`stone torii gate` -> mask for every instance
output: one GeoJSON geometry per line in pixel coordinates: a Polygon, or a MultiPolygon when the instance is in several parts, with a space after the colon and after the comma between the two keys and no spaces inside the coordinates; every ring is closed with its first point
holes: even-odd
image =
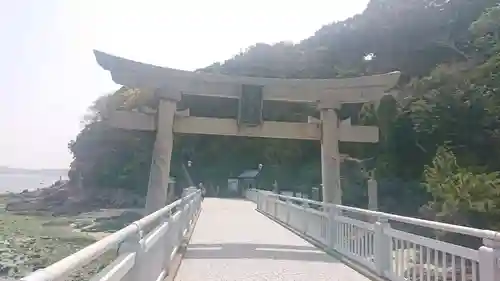
{"type": "Polygon", "coordinates": [[[142,94],[152,99],[158,99],[158,108],[154,115],[135,111],[116,111],[108,116],[108,122],[113,126],[124,129],[157,131],[155,141],[146,202],[146,212],[150,213],[164,206],[167,199],[170,165],[173,142],[173,133],[218,135],[311,140],[321,141],[321,152],[323,195],[323,201],[341,205],[340,165],[339,142],[362,142],[373,143],[378,142],[379,132],[377,127],[369,126],[353,126],[346,122],[340,122],[336,112],[343,103],[360,103],[380,100],[388,89],[394,87],[400,76],[399,72],[364,77],[341,79],[292,79],[248,77],[184,71],[156,66],[133,61],[100,52],[94,51],[97,62],[104,69],[110,72],[114,82],[127,87],[140,89],[142,94]],[[217,97],[239,99],[238,119],[213,118],[190,116],[189,109],[178,113],[176,104],[185,95],[217,97]],[[309,122],[286,122],[264,121],[262,117],[263,100],[280,101],[316,104],[320,114],[320,120],[312,118],[309,122]]]}

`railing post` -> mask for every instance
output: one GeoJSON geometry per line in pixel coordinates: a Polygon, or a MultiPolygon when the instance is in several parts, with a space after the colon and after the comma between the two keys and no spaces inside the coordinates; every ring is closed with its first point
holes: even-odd
{"type": "Polygon", "coordinates": [[[286,202],[286,222],[284,222],[288,225],[290,224],[290,220],[291,214],[292,204],[293,204],[290,199],[287,199],[286,202]]]}
{"type": "Polygon", "coordinates": [[[119,253],[132,252],[136,252],[135,262],[132,268],[127,275],[127,278],[124,280],[131,280],[129,281],[138,280],[148,280],[147,275],[147,268],[145,268],[145,264],[147,264],[144,240],[143,239],[143,232],[138,225],[136,225],[138,230],[136,235],[130,238],[123,242],[123,243],[119,248],[119,253]]]}
{"type": "Polygon", "coordinates": [[[479,249],[479,272],[481,281],[496,281],[500,280],[500,241],[496,241],[488,239],[483,239],[483,245],[479,249]]]}
{"type": "Polygon", "coordinates": [[[182,202],[181,207],[181,211],[179,219],[179,228],[177,234],[176,232],[177,237],[176,240],[178,245],[180,246],[182,243],[184,235],[184,232],[186,228],[187,222],[186,222],[188,215],[188,208],[187,210],[186,206],[188,207],[189,202],[184,199],[182,202]]]}
{"type": "Polygon", "coordinates": [[[180,230],[182,227],[182,205],[178,207],[179,209],[172,213],[171,225],[171,229],[169,229],[169,239],[172,246],[172,253],[176,252],[179,250],[178,246],[179,248],[181,242],[179,239],[180,235],[179,234],[180,230]],[[180,213],[176,221],[173,219],[177,212],[179,212],[180,210],[180,213]]]}
{"type": "Polygon", "coordinates": [[[170,274],[172,253],[175,246],[173,242],[172,236],[169,234],[173,231],[170,230],[173,228],[172,212],[168,212],[170,213],[166,216],[165,221],[168,225],[168,229],[164,239],[165,239],[164,243],[165,253],[165,270],[168,276],[170,274]]]}
{"type": "Polygon", "coordinates": [[[303,234],[307,234],[308,229],[309,225],[309,222],[307,214],[308,214],[306,210],[307,208],[305,204],[302,204],[300,205],[301,211],[303,231],[302,230],[303,234]]]}
{"type": "Polygon", "coordinates": [[[268,212],[268,200],[269,196],[266,192],[266,194],[261,194],[261,211],[262,211],[267,214],[268,212]]]}
{"type": "Polygon", "coordinates": [[[390,246],[390,237],[384,233],[386,229],[390,228],[390,225],[386,217],[379,217],[374,227],[374,262],[377,274],[381,276],[385,276],[385,272],[390,269],[390,264],[392,261],[392,250],[390,246]]]}
{"type": "Polygon", "coordinates": [[[302,205],[302,207],[306,209],[309,208],[310,208],[310,206],[308,202],[303,202],[302,205]]]}
{"type": "Polygon", "coordinates": [[[335,246],[338,239],[337,234],[338,236],[338,225],[336,221],[337,216],[339,215],[339,211],[336,207],[332,206],[331,206],[326,210],[328,211],[329,227],[328,234],[329,232],[328,241],[328,247],[331,249],[336,250],[335,246]]]}
{"type": "Polygon", "coordinates": [[[197,199],[197,213],[201,211],[201,209],[203,198],[200,194],[197,199]]]}
{"type": "Polygon", "coordinates": [[[261,193],[257,191],[256,192],[256,206],[257,210],[262,211],[262,206],[260,205],[262,205],[261,201],[262,201],[261,197],[261,193]]]}
{"type": "Polygon", "coordinates": [[[280,199],[279,196],[275,196],[275,199],[273,203],[274,205],[274,209],[273,207],[274,211],[273,216],[275,218],[277,218],[278,212],[278,203],[280,199]]]}
{"type": "Polygon", "coordinates": [[[269,204],[268,207],[268,211],[267,209],[268,214],[272,216],[272,217],[276,217],[275,216],[274,210],[276,209],[276,199],[277,201],[276,197],[269,197],[268,204],[269,204]]]}

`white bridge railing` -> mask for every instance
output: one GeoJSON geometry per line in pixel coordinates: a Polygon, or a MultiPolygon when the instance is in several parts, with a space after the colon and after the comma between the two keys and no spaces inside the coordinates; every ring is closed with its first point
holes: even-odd
{"type": "Polygon", "coordinates": [[[57,281],[64,280],[73,273],[99,258],[115,248],[117,254],[113,261],[89,280],[94,281],[142,280],[147,281],[163,280],[169,273],[169,267],[185,235],[193,225],[194,220],[201,206],[201,195],[199,191],[195,191],[165,207],[147,216],[79,251],[47,267],[39,270],[22,279],[26,281],[57,281]]]}
{"type": "Polygon", "coordinates": [[[380,277],[394,281],[412,280],[427,281],[500,281],[500,233],[494,231],[477,229],[396,215],[350,207],[323,203],[305,199],[279,195],[266,191],[248,190],[246,196],[257,204],[257,209],[276,220],[322,244],[324,248],[331,249],[367,268],[380,277]],[[401,225],[423,227],[433,231],[459,234],[482,239],[483,245],[478,249],[474,249],[407,232],[399,229],[401,225]]]}

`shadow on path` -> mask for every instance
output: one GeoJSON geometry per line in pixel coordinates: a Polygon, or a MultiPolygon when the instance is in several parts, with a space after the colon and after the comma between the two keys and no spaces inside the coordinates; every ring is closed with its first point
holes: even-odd
{"type": "Polygon", "coordinates": [[[189,244],[187,251],[183,259],[259,259],[282,260],[287,260],[308,261],[330,263],[341,263],[321,250],[312,246],[299,246],[287,245],[265,244],[230,243],[229,243],[223,243],[219,244],[189,244]]]}

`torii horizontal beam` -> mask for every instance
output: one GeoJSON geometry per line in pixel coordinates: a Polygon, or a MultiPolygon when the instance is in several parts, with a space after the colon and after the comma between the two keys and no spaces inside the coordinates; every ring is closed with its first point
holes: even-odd
{"type": "Polygon", "coordinates": [[[176,92],[188,95],[196,95],[231,98],[239,98],[241,94],[241,85],[245,84],[263,86],[263,99],[268,100],[315,103],[319,102],[328,103],[336,102],[341,103],[353,103],[377,101],[385,95],[385,91],[394,87],[400,76],[400,72],[393,72],[385,74],[353,78],[335,79],[291,79],[236,76],[198,72],[185,71],[157,66],[133,61],[98,51],[94,51],[97,62],[104,69],[110,72],[115,83],[132,88],[149,89],[153,91],[144,91],[146,95],[152,96],[156,92],[176,92]]]}
{"type": "MultiPolygon", "coordinates": [[[[182,116],[176,116],[173,127],[174,133],[215,135],[254,137],[311,140],[321,140],[321,131],[320,124],[310,123],[286,122],[264,121],[262,125],[257,127],[238,127],[236,120],[230,119],[182,116]]],[[[115,111],[108,115],[107,120],[108,124],[114,127],[131,130],[138,130],[151,131],[156,130],[156,122],[154,116],[138,112],[128,111],[115,111]]],[[[379,139],[379,131],[377,127],[371,126],[353,126],[347,123],[341,123],[339,127],[340,133],[340,142],[347,142],[376,143],[379,139]]]]}

